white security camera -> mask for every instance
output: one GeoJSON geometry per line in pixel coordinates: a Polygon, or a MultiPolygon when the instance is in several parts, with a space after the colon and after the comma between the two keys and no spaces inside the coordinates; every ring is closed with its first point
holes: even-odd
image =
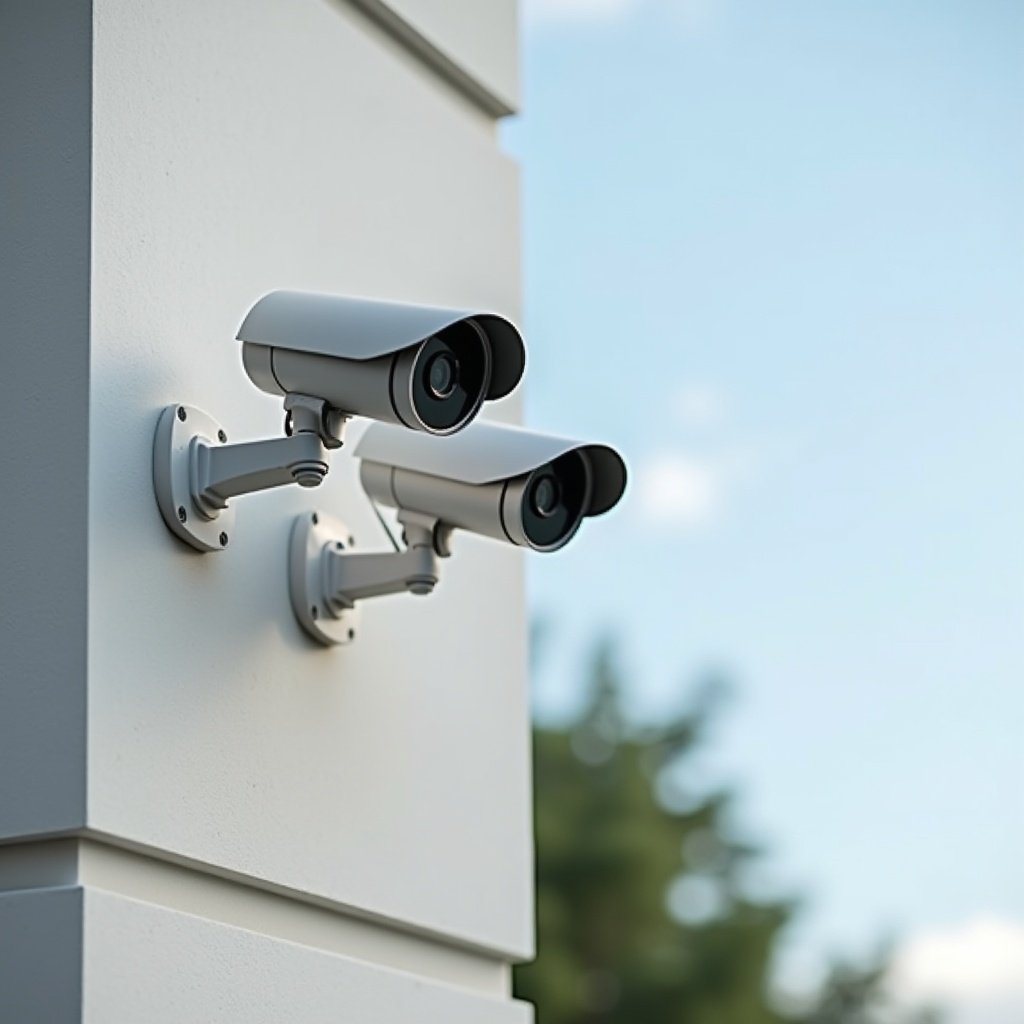
{"type": "Polygon", "coordinates": [[[406,550],[393,553],[353,554],[352,539],[343,525],[319,512],[298,517],[293,527],[290,557],[290,587],[293,610],[306,631],[325,644],[343,643],[355,638],[352,614],[358,600],[398,592],[429,594],[438,581],[438,558],[449,555],[452,530],[459,529],[538,551],[555,551],[571,541],[585,518],[602,514],[618,504],[626,486],[626,466],[618,453],[603,444],[582,443],[513,427],[478,422],[447,440],[375,423],[367,429],[353,453],[362,460],[359,479],[373,500],[395,509],[405,532],[406,550]]]}
{"type": "Polygon", "coordinates": [[[353,453],[362,460],[359,478],[370,497],[397,510],[435,518],[438,523],[540,551],[553,551],[567,544],[586,517],[599,515],[613,507],[622,495],[626,480],[625,462],[613,449],[490,423],[481,423],[444,443],[375,424],[366,431],[353,453]]]}
{"type": "Polygon", "coordinates": [[[204,411],[180,403],[163,409],[154,438],[153,477],[158,506],[169,529],[197,550],[208,551],[226,548],[233,530],[233,510],[228,500],[246,493],[292,483],[316,487],[328,472],[329,450],[340,446],[346,420],[355,414],[442,436],[465,428],[486,400],[501,398],[513,390],[523,374],[526,353],[520,334],[507,319],[491,314],[277,290],[261,298],[246,315],[237,336],[243,344],[243,364],[251,380],[264,391],[284,397],[286,437],[231,445],[222,426],[204,411]]]}
{"type": "Polygon", "coordinates": [[[279,395],[300,393],[324,399],[331,407],[349,415],[359,415],[433,434],[451,435],[471,422],[485,400],[499,399],[512,391],[523,375],[526,353],[519,333],[511,323],[497,315],[299,292],[277,291],[265,296],[251,308],[237,335],[243,343],[243,363],[252,382],[268,393],[279,395]]]}

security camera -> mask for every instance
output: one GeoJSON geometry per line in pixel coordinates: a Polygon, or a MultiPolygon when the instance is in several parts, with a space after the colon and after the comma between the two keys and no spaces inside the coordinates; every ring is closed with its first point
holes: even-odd
{"type": "Polygon", "coordinates": [[[223,550],[233,534],[233,497],[294,482],[307,488],[319,485],[329,469],[329,451],[340,446],[347,418],[357,414],[436,435],[454,434],[472,420],[485,400],[506,396],[519,382],[525,366],[525,348],[516,327],[498,315],[297,292],[277,291],[265,295],[249,310],[236,336],[243,344],[243,364],[251,380],[264,391],[284,397],[286,437],[230,445],[220,423],[200,409],[179,403],[163,409],[154,438],[153,479],[158,506],[168,529],[199,551],[223,550]]]}
{"type": "Polygon", "coordinates": [[[342,523],[316,512],[299,517],[293,525],[290,555],[290,593],[296,617],[309,634],[324,644],[348,643],[356,636],[352,618],[359,600],[398,592],[429,594],[439,579],[438,558],[449,556],[452,531],[461,529],[504,542],[546,552],[560,549],[573,538],[585,518],[602,514],[618,504],[626,484],[626,466],[618,453],[604,445],[574,441],[517,428],[478,422],[448,439],[377,424],[368,427],[353,452],[361,461],[360,478],[365,491],[373,500],[397,510],[407,548],[390,553],[353,553],[353,540],[342,523]]]}
{"type": "Polygon", "coordinates": [[[513,390],[525,370],[525,348],[516,327],[502,317],[492,314],[290,291],[275,291],[263,297],[250,309],[237,335],[243,343],[243,363],[251,381],[271,395],[301,394],[315,396],[347,415],[358,415],[432,434],[449,435],[467,426],[485,401],[503,397],[513,390]]]}
{"type": "Polygon", "coordinates": [[[598,444],[587,444],[507,426],[483,422],[444,442],[378,425],[370,426],[353,452],[361,461],[360,479],[369,496],[389,507],[430,517],[445,525],[541,551],[553,551],[567,544],[586,517],[599,515],[613,507],[622,495],[626,480],[625,462],[612,448],[598,444]]]}

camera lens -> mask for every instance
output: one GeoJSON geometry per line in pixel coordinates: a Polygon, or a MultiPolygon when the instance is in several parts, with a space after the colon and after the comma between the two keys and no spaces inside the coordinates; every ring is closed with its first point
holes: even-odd
{"type": "Polygon", "coordinates": [[[522,529],[529,544],[537,550],[554,550],[564,545],[574,534],[582,521],[589,500],[590,474],[588,463],[580,452],[572,451],[534,470],[527,479],[522,494],[520,510],[522,529]]]}
{"type": "Polygon", "coordinates": [[[458,363],[452,356],[443,352],[437,354],[430,359],[426,370],[427,382],[430,393],[437,399],[444,399],[451,395],[456,385],[458,377],[458,363]]]}
{"type": "Polygon", "coordinates": [[[554,475],[549,473],[536,477],[531,485],[530,494],[530,500],[533,510],[543,518],[548,518],[556,512],[560,501],[560,490],[558,482],[554,475]]]}
{"type": "Polygon", "coordinates": [[[392,379],[393,402],[403,422],[435,434],[449,434],[468,423],[477,413],[491,385],[492,361],[490,345],[480,327],[472,319],[459,321],[431,336],[409,355],[409,361],[399,357],[392,379]]]}

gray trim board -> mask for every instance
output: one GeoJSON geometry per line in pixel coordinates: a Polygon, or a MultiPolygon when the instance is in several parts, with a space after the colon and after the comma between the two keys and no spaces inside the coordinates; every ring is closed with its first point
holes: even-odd
{"type": "Polygon", "coordinates": [[[432,41],[420,32],[405,19],[393,10],[385,0],[346,0],[350,5],[361,12],[430,69],[492,118],[499,119],[513,114],[517,111],[504,99],[467,72],[432,41]]]}
{"type": "Polygon", "coordinates": [[[0,837],[75,829],[85,823],[89,388],[91,221],[92,6],[90,0],[5,0],[0,7],[0,342],[3,346],[5,387],[0,409],[0,475],[4,479],[0,549],[0,648],[4,656],[0,684],[0,837]]]}

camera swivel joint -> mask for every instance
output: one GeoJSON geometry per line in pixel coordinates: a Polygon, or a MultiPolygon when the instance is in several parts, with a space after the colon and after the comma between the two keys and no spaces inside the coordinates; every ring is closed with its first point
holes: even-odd
{"type": "Polygon", "coordinates": [[[432,593],[439,579],[438,558],[449,556],[451,530],[434,518],[407,512],[399,513],[406,547],[394,552],[353,553],[354,540],[340,521],[321,512],[310,512],[297,517],[292,528],[289,556],[289,587],[293,609],[298,620],[307,633],[324,645],[345,644],[355,639],[357,603],[368,598],[407,592],[422,596],[432,593]]]}
{"type": "Polygon", "coordinates": [[[299,394],[285,395],[285,437],[230,444],[222,427],[203,411],[187,405],[170,405],[161,412],[154,439],[153,464],[154,489],[161,514],[170,531],[199,551],[221,550],[228,545],[233,530],[234,510],[229,500],[248,493],[294,483],[304,487],[317,487],[328,472],[329,450],[340,447],[345,418],[323,400],[299,394]]]}

